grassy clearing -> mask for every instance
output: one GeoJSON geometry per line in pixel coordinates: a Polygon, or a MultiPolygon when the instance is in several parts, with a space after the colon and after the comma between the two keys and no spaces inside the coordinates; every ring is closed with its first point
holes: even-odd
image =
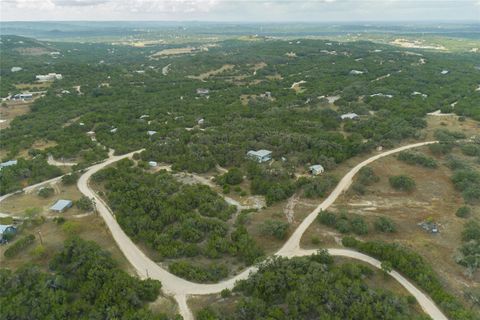
{"type": "Polygon", "coordinates": [[[6,107],[0,107],[0,119],[5,120],[0,122],[0,130],[5,129],[9,127],[10,123],[15,117],[23,115],[29,112],[30,112],[30,106],[31,102],[9,102],[6,107]]]}
{"type": "Polygon", "coordinates": [[[223,72],[232,70],[235,66],[236,65],[230,64],[226,64],[221,67],[217,69],[210,70],[201,74],[197,76],[189,75],[188,78],[197,80],[204,81],[210,77],[213,76],[223,73],[223,72]]]}

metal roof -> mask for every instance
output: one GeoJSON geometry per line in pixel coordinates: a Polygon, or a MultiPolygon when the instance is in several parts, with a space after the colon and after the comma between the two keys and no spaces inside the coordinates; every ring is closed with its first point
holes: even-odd
{"type": "Polygon", "coordinates": [[[72,201],[68,200],[65,200],[61,199],[62,200],[58,200],[51,208],[50,206],[50,210],[57,211],[62,211],[67,208],[68,208],[72,205],[72,201]]]}
{"type": "Polygon", "coordinates": [[[7,229],[11,227],[16,228],[12,225],[0,225],[0,234],[3,234],[7,229]]]}
{"type": "Polygon", "coordinates": [[[263,149],[255,151],[254,150],[250,150],[248,153],[248,154],[253,155],[260,157],[264,157],[269,155],[273,152],[268,150],[263,149]]]}

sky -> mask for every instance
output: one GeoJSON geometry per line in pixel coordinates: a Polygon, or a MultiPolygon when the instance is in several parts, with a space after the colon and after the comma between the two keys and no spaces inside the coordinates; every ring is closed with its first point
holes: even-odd
{"type": "Polygon", "coordinates": [[[139,21],[147,20],[164,21],[183,21],[192,20],[196,21],[267,22],[281,21],[322,22],[336,21],[340,22],[371,21],[475,21],[480,22],[480,0],[87,0],[86,0],[0,0],[0,21],[77,20],[93,20],[97,21],[120,20],[128,20],[139,21]]]}

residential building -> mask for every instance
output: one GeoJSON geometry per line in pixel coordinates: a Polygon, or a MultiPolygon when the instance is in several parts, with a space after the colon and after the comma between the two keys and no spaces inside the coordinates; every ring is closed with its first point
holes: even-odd
{"type": "Polygon", "coordinates": [[[6,242],[6,239],[4,237],[5,235],[10,234],[16,234],[17,230],[17,229],[15,226],[11,225],[1,225],[0,223],[0,243],[2,243],[6,242]]]}
{"type": "Polygon", "coordinates": [[[247,157],[257,162],[261,163],[270,161],[272,158],[272,151],[262,149],[260,150],[256,150],[258,151],[251,150],[247,152],[247,157]]]}
{"type": "Polygon", "coordinates": [[[11,70],[11,72],[18,72],[22,70],[24,70],[20,67],[12,67],[11,70]]]}
{"type": "Polygon", "coordinates": [[[342,114],[341,117],[342,120],[348,119],[355,120],[353,119],[358,119],[359,117],[359,115],[355,113],[345,113],[347,114],[342,114]]]}
{"type": "Polygon", "coordinates": [[[62,200],[58,200],[50,209],[51,210],[58,213],[62,213],[63,212],[69,208],[72,207],[73,203],[71,200],[66,200],[60,199],[62,200]]]}
{"type": "Polygon", "coordinates": [[[149,161],[148,163],[150,167],[157,167],[158,163],[155,161],[149,161]]]}
{"type": "Polygon", "coordinates": [[[209,89],[203,88],[197,88],[196,91],[197,94],[202,95],[208,95],[209,93],[209,89]]]}
{"type": "Polygon", "coordinates": [[[60,74],[54,73],[50,73],[46,75],[36,75],[36,79],[40,82],[44,82],[58,80],[60,80],[64,77],[60,74]]]}
{"type": "Polygon", "coordinates": [[[26,101],[24,100],[29,100],[33,99],[33,95],[30,93],[23,93],[19,94],[16,94],[10,98],[12,99],[10,100],[15,100],[15,101],[19,100],[26,101]]]}
{"type": "Polygon", "coordinates": [[[146,132],[148,133],[147,134],[150,136],[152,136],[158,132],[151,130],[146,132]]]}
{"type": "Polygon", "coordinates": [[[323,166],[318,164],[317,165],[313,165],[309,167],[309,172],[313,175],[317,175],[321,174],[325,171],[323,166]]]}
{"type": "Polygon", "coordinates": [[[0,164],[0,172],[3,168],[7,167],[12,166],[17,164],[19,162],[16,160],[11,160],[1,163],[0,164]]]}

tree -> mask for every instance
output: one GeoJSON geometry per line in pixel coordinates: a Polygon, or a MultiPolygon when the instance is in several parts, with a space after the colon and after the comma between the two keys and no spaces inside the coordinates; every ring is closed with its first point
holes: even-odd
{"type": "Polygon", "coordinates": [[[377,218],[374,224],[376,230],[382,232],[387,233],[391,233],[396,232],[396,227],[394,222],[390,218],[384,217],[381,217],[377,218]]]}
{"type": "Polygon", "coordinates": [[[390,184],[393,188],[397,190],[402,191],[410,192],[414,190],[416,185],[415,181],[410,177],[405,175],[399,175],[397,176],[391,176],[389,179],[390,184]]]}
{"type": "Polygon", "coordinates": [[[93,201],[89,198],[85,196],[82,196],[79,200],[75,201],[75,204],[80,210],[85,211],[92,211],[94,208],[93,201]]]}
{"type": "Polygon", "coordinates": [[[261,232],[265,235],[272,236],[278,239],[279,240],[283,240],[287,237],[288,233],[289,224],[286,222],[284,222],[276,220],[266,220],[260,227],[261,232]]]}
{"type": "Polygon", "coordinates": [[[42,187],[38,192],[38,194],[40,197],[47,198],[53,195],[54,193],[54,189],[50,187],[42,187]]]}

